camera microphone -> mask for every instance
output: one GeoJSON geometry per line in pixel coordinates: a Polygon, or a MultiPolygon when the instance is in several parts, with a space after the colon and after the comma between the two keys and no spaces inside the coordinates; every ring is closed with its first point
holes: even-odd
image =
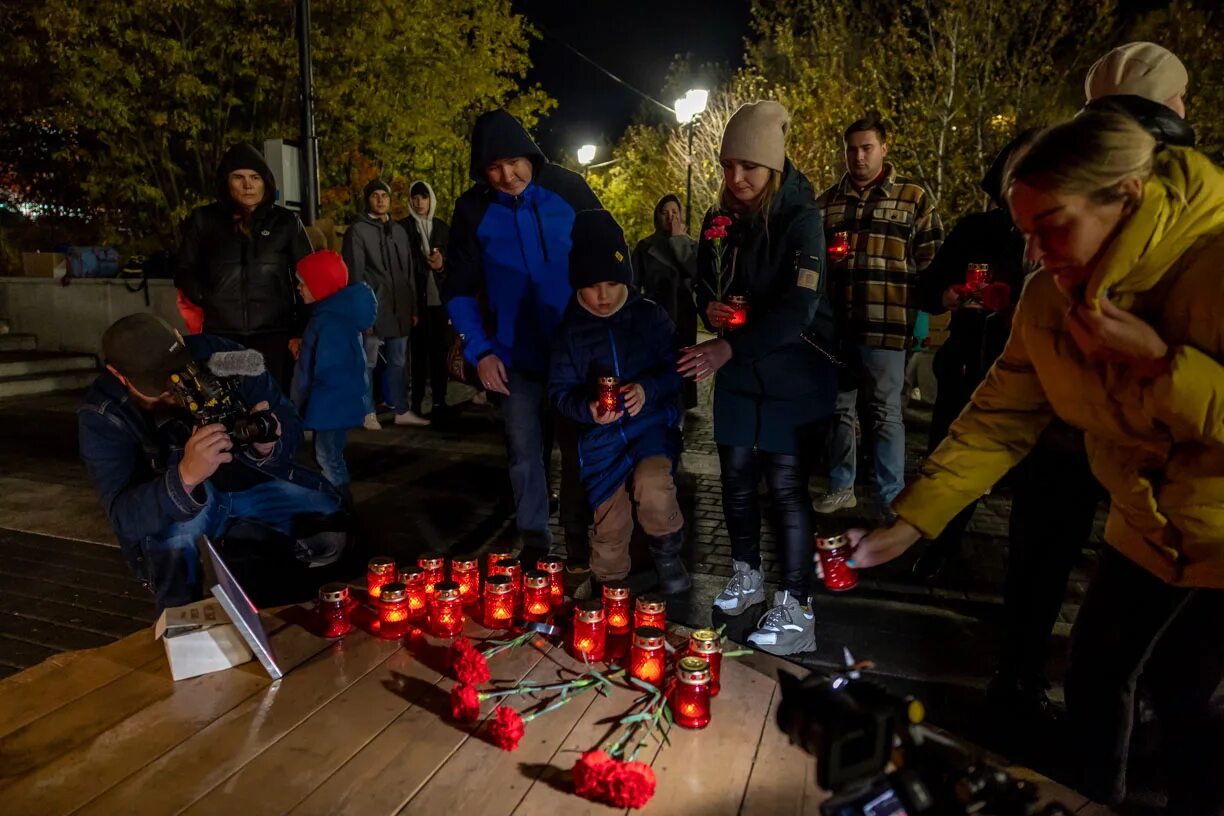
{"type": "Polygon", "coordinates": [[[242,377],[257,376],[266,372],[266,367],[263,355],[257,350],[244,349],[240,350],[216,352],[209,357],[206,364],[209,370],[218,377],[242,377]]]}

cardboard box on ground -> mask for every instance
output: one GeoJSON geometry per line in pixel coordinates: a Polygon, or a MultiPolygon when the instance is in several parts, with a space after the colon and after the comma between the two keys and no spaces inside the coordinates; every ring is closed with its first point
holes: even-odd
{"type": "Polygon", "coordinates": [[[56,252],[22,252],[22,272],[25,277],[54,278],[63,278],[67,271],[67,258],[65,254],[56,252]]]}
{"type": "Polygon", "coordinates": [[[177,681],[238,666],[253,659],[251,650],[218,601],[214,597],[188,605],[165,609],[156,623],[154,635],[164,643],[173,679],[177,681]]]}

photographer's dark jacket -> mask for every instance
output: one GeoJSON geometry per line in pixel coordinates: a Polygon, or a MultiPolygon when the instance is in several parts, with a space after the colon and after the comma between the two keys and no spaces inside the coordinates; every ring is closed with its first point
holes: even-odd
{"type": "Polygon", "coordinates": [[[597,317],[572,298],[552,352],[549,392],[560,413],[577,425],[580,472],[591,507],[599,507],[623,484],[638,462],[653,456],[666,455],[674,461],[679,453],[680,410],[676,400],[682,380],[676,368],[676,345],[674,325],[661,306],[630,290],[626,303],[615,313],[606,317],[597,317]],[[598,393],[597,379],[603,376],[616,376],[622,384],[639,383],[645,392],[645,404],[635,418],[625,414],[617,422],[601,426],[593,420],[588,406],[598,393]]]}
{"type": "MultiPolygon", "coordinates": [[[[79,452],[126,556],[138,573],[142,574],[143,542],[164,532],[172,523],[189,521],[203,509],[206,497],[202,487],[188,495],[182,484],[177,467],[182,458],[184,446],[193,428],[187,413],[170,407],[161,417],[141,409],[118,378],[107,371],[96,379],[78,410],[79,452]]],[[[210,481],[217,489],[225,489],[219,482],[256,484],[276,477],[314,488],[327,489],[321,477],[292,463],[304,435],[298,414],[268,373],[257,376],[241,378],[238,393],[248,407],[266,400],[280,423],[282,435],[270,456],[258,462],[245,453],[239,453],[233,462],[221,467],[210,481]]],[[[194,359],[205,361],[215,352],[241,349],[231,341],[207,335],[186,336],[186,344],[194,359]]]]}
{"type": "Polygon", "coordinates": [[[415,261],[410,237],[404,226],[390,219],[384,221],[363,214],[345,233],[341,254],[349,270],[349,286],[365,283],[372,289],[377,299],[377,316],[373,325],[374,334],[380,337],[409,337],[417,307],[417,292],[414,277],[415,261]]]}
{"type": "Polygon", "coordinates": [[[780,188],[774,198],[765,224],[759,216],[734,221],[724,242],[721,267],[712,241],[705,236],[717,211],[707,212],[698,249],[698,310],[704,321],[709,301],[716,299],[720,269],[723,277],[723,294],[747,295],[749,307],[747,324],[722,335],[732,348],[732,357],[716,374],[714,401],[716,443],[787,455],[798,454],[801,434],[832,414],[836,395],[836,371],[830,357],[802,338],[805,334],[825,352],[835,353],[839,343],[828,293],[822,216],[807,178],[787,159],[780,188]]]}
{"type": "Polygon", "coordinates": [[[276,204],[276,184],[271,171],[255,147],[239,144],[227,151],[217,173],[217,201],[195,209],[182,224],[182,237],[174,265],[175,284],[189,301],[204,309],[204,332],[243,335],[294,331],[300,330],[294,268],[297,261],[313,250],[299,217],[289,210],[276,204]],[[249,226],[244,228],[238,206],[231,197],[228,186],[229,173],[238,169],[254,169],[262,175],[266,194],[251,216],[249,226]]]}

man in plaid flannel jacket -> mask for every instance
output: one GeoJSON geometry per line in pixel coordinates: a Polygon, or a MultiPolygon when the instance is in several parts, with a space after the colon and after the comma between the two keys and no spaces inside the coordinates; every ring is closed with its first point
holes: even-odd
{"type": "Polygon", "coordinates": [[[817,200],[823,212],[834,306],[842,323],[848,367],[842,381],[829,443],[830,493],[813,503],[817,512],[828,513],[855,506],[856,449],[854,423],[859,387],[867,390],[868,434],[874,439],[875,478],[886,508],[904,486],[904,430],[902,408],[906,354],[917,313],[916,278],[931,262],[943,241],[943,229],[931,197],[924,187],[899,175],[891,164],[884,163],[888,150],[885,127],[873,117],[854,122],[844,133],[847,173],[817,200]]]}

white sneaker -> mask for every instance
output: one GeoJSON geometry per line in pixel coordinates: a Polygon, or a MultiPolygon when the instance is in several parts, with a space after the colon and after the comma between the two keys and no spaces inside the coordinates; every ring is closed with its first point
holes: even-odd
{"type": "Polygon", "coordinates": [[[814,616],[809,598],[807,607],[786,591],[775,592],[773,607],[758,621],[758,629],[747,637],[747,642],[753,646],[775,655],[784,656],[813,651],[817,648],[814,633],[814,616]]]}
{"type": "Polygon", "coordinates": [[[852,487],[841,490],[827,493],[813,502],[813,510],[820,514],[830,514],[845,509],[850,509],[857,506],[857,500],[852,487]]]}
{"type": "Polygon", "coordinates": [[[365,415],[362,426],[365,430],[376,431],[383,429],[376,413],[371,412],[365,415]]]}
{"type": "Polygon", "coordinates": [[[405,412],[395,415],[394,422],[395,425],[422,427],[431,425],[430,420],[420,416],[410,410],[405,412]]]}
{"type": "Polygon", "coordinates": [[[729,616],[737,616],[753,605],[765,601],[765,593],[763,585],[763,575],[760,570],[753,569],[745,562],[733,561],[735,572],[724,589],[713,601],[714,606],[729,616]]]}
{"type": "Polygon", "coordinates": [[[472,397],[471,402],[473,405],[482,406],[487,404],[488,400],[486,392],[482,391],[479,391],[472,397]]]}

